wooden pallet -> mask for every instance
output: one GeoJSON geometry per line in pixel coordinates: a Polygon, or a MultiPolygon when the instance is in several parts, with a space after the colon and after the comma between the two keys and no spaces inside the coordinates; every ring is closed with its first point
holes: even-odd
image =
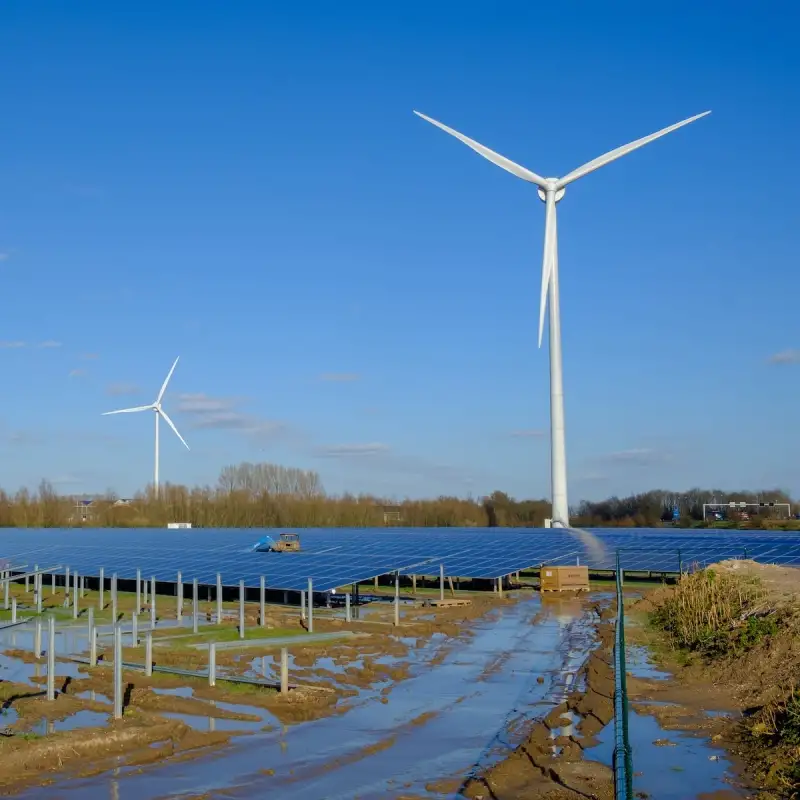
{"type": "Polygon", "coordinates": [[[559,588],[547,588],[538,590],[542,593],[552,593],[575,592],[590,591],[589,587],[563,587],[559,588]]]}
{"type": "Polygon", "coordinates": [[[445,607],[466,606],[471,605],[471,600],[464,598],[450,598],[442,600],[438,599],[427,601],[431,606],[440,607],[445,607]]]}

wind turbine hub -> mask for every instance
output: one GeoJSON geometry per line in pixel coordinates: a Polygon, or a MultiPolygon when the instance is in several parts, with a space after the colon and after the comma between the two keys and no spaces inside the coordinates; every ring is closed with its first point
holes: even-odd
{"type": "MultiPolygon", "coordinates": [[[[551,191],[554,191],[554,198],[556,203],[560,201],[564,196],[566,190],[566,186],[556,190],[557,183],[558,179],[554,178],[548,178],[547,181],[552,187],[551,191]]],[[[539,198],[544,202],[546,202],[547,193],[544,189],[540,188],[537,191],[539,198]]]]}

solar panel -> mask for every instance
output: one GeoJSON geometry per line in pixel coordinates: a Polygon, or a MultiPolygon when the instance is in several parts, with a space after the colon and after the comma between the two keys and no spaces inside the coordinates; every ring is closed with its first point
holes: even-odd
{"type": "Polygon", "coordinates": [[[0,532],[0,559],[44,567],[58,562],[83,575],[97,577],[102,566],[108,579],[115,572],[120,579],[134,579],[139,568],[143,577],[174,583],[180,570],[185,583],[215,584],[218,572],[225,586],[233,586],[243,579],[247,587],[256,588],[263,575],[269,588],[301,591],[312,578],[316,590],[322,592],[396,571],[403,575],[438,575],[441,564],[447,576],[467,578],[495,578],[544,563],[553,565],[581,563],[595,569],[614,569],[618,549],[623,569],[631,571],[677,572],[680,564],[703,566],[723,559],[747,557],[764,562],[800,566],[800,534],[793,532],[769,532],[660,529],[593,529],[603,548],[587,548],[584,541],[565,531],[549,529],[453,529],[390,528],[386,529],[299,529],[303,549],[298,553],[255,553],[251,547],[265,532],[259,529],[203,529],[181,530],[147,529],[7,529],[0,532]]]}

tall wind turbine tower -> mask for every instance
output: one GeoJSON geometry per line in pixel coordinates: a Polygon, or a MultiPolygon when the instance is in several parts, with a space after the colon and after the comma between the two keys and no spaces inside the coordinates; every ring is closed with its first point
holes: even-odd
{"type": "Polygon", "coordinates": [[[146,411],[153,411],[155,415],[155,452],[154,475],[154,491],[157,496],[159,492],[159,419],[163,418],[188,451],[189,447],[162,406],[162,400],[168,384],[177,365],[179,356],[174,362],[166,378],[163,383],[154,403],[142,406],[106,412],[102,415],[108,415],[146,411]]]}
{"type": "Polygon", "coordinates": [[[538,195],[545,204],[545,228],[538,341],[541,348],[545,314],[549,299],[550,402],[551,428],[551,466],[552,522],[554,527],[569,527],[562,362],[556,211],[556,205],[563,197],[568,185],[607,164],[661,137],[711,113],[707,111],[672,125],[652,134],[617,148],[586,163],[561,178],[545,178],[517,164],[453,129],[415,110],[418,116],[458,139],[488,160],[514,175],[538,187],[538,195]]]}

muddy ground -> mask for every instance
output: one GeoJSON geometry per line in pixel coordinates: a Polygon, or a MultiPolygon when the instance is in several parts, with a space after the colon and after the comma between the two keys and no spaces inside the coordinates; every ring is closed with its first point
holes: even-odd
{"type": "MultiPolygon", "coordinates": [[[[195,757],[226,744],[234,734],[268,730],[275,721],[285,726],[347,712],[349,699],[378,686],[382,695],[409,676],[409,653],[423,650],[430,666],[436,666],[458,642],[471,635],[471,623],[488,617],[513,600],[488,594],[472,596],[470,605],[444,608],[404,605],[400,629],[392,625],[392,606],[382,603],[361,610],[363,618],[350,623],[322,609],[315,610],[315,633],[346,633],[352,637],[323,642],[303,642],[304,625],[296,609],[271,606],[264,628],[247,632],[257,637],[279,635],[291,654],[290,681],[298,686],[285,695],[271,689],[219,681],[211,688],[206,681],[155,672],[151,678],[136,670],[124,670],[124,719],[113,721],[110,637],[101,638],[98,666],[77,665],[62,653],[57,656],[56,702],[45,701],[45,664],[27,649],[6,648],[5,663],[27,665],[41,674],[31,674],[27,682],[8,680],[0,681],[0,701],[8,723],[0,736],[0,790],[6,793],[34,783],[47,783],[64,774],[87,775],[126,765],[142,765],[170,758],[195,757]],[[181,718],[215,720],[224,730],[199,730],[181,718]],[[286,643],[286,636],[297,635],[297,644],[286,643]]],[[[153,663],[203,670],[209,658],[202,642],[229,635],[230,623],[202,628],[200,637],[186,636],[186,630],[160,628],[154,633],[153,663]]],[[[217,651],[217,674],[278,678],[279,648],[266,641],[217,651]]],[[[45,590],[45,610],[49,605],[66,625],[71,612],[62,608],[63,593],[52,597],[45,590]]],[[[123,661],[135,663],[143,660],[144,646],[123,648],[123,661]]],[[[119,609],[124,621],[133,609],[135,597],[120,595],[119,609]]],[[[25,615],[24,604],[34,599],[15,586],[21,617],[25,615]]],[[[84,608],[97,603],[95,594],[87,592],[81,603],[84,608]]],[[[168,598],[157,598],[159,612],[171,611],[168,598]]],[[[111,621],[108,607],[94,618],[100,623],[111,621]]],[[[216,604],[201,604],[201,612],[211,618],[216,604]]],[[[253,611],[248,608],[247,628],[258,627],[253,611]]],[[[231,616],[238,612],[236,608],[225,608],[231,616]]]]}
{"type": "Polygon", "coordinates": [[[588,797],[603,800],[613,798],[613,775],[608,765],[584,758],[584,750],[596,744],[595,735],[613,719],[614,674],[612,661],[614,630],[612,619],[614,611],[609,607],[594,606],[596,644],[577,676],[576,688],[542,720],[533,724],[523,743],[499,763],[466,780],[459,788],[463,795],[474,800],[527,800],[532,797],[553,800],[577,800],[588,797]]]}

